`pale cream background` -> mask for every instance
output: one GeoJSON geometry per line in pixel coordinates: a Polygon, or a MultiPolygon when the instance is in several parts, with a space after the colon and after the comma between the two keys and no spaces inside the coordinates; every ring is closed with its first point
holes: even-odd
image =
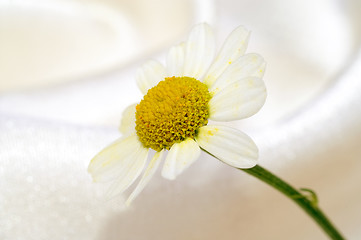
{"type": "Polygon", "coordinates": [[[214,27],[219,46],[230,31],[241,23],[253,31],[248,52],[259,52],[268,63],[264,79],[268,88],[268,99],[263,109],[252,118],[230,124],[243,130],[255,140],[260,150],[260,164],[281,176],[296,187],[310,187],[318,193],[321,206],[349,240],[361,238],[361,195],[360,191],[361,149],[361,67],[359,11],[361,7],[358,1],[268,1],[264,0],[224,1],[166,1],[162,0],[112,1],[54,1],[0,1],[0,239],[258,239],[327,239],[320,229],[294,204],[277,192],[255,179],[205,155],[175,181],[164,180],[158,173],[130,209],[124,209],[121,196],[108,202],[101,197],[105,186],[93,184],[85,169],[93,155],[120,135],[117,130],[122,110],[129,104],[140,100],[141,96],[134,83],[134,73],[137,67],[149,58],[163,59],[167,49],[172,45],[183,40],[193,25],[201,21],[207,21],[214,27]]]}

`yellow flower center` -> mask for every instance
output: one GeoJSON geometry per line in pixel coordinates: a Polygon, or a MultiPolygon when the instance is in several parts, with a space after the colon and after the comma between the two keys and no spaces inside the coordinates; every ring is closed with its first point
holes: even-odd
{"type": "Polygon", "coordinates": [[[158,85],[148,90],[144,98],[136,107],[136,131],[139,139],[145,147],[159,151],[163,149],[170,149],[173,144],[184,140],[187,138],[194,138],[198,129],[208,123],[209,110],[208,105],[211,96],[205,84],[193,78],[187,77],[170,77],[158,83],[158,85]]]}

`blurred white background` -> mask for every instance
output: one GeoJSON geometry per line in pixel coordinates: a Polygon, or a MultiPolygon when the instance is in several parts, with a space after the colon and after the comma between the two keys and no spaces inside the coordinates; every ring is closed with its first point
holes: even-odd
{"type": "Polygon", "coordinates": [[[179,0],[170,1],[80,0],[0,0],[0,239],[283,239],[327,239],[323,232],[295,204],[264,184],[205,155],[193,166],[174,181],[163,180],[158,173],[129,210],[124,208],[121,196],[108,202],[102,196],[103,186],[94,185],[86,171],[89,160],[99,151],[120,135],[117,130],[123,108],[142,98],[136,86],[134,77],[136,68],[149,58],[163,60],[168,48],[184,39],[194,24],[205,21],[213,26],[219,47],[228,34],[238,25],[243,25],[252,31],[248,52],[260,53],[267,62],[265,80],[268,90],[268,99],[263,109],[253,117],[232,124],[254,138],[262,154],[259,163],[297,187],[307,187],[317,191],[322,208],[348,239],[361,239],[361,194],[360,190],[361,150],[361,103],[360,2],[356,0],[285,1],[179,0]]]}

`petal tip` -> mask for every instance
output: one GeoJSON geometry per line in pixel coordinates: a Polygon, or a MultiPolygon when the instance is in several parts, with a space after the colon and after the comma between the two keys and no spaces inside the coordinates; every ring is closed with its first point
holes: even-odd
{"type": "Polygon", "coordinates": [[[175,180],[176,178],[176,176],[172,174],[167,173],[169,172],[163,171],[162,172],[162,177],[168,180],[175,180]]]}

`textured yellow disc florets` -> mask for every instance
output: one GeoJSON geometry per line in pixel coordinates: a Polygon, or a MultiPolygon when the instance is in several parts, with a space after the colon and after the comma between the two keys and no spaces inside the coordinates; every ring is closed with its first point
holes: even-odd
{"type": "Polygon", "coordinates": [[[139,139],[145,147],[159,151],[163,149],[169,149],[175,143],[180,142],[188,138],[194,138],[198,129],[208,123],[209,110],[208,105],[211,96],[206,85],[193,78],[187,77],[169,77],[162,81],[156,86],[150,89],[136,108],[136,131],[139,139]]]}

